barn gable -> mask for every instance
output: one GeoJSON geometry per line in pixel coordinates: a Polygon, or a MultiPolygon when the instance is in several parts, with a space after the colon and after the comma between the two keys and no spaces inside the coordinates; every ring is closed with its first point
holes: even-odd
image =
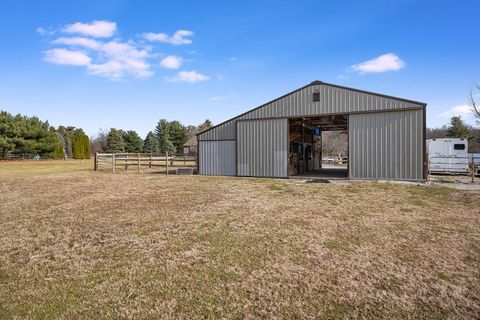
{"type": "Polygon", "coordinates": [[[336,85],[318,81],[315,81],[305,86],[229,120],[222,123],[198,134],[198,140],[202,141],[209,140],[235,140],[237,132],[236,127],[236,121],[241,120],[261,119],[270,118],[284,118],[306,116],[336,114],[351,114],[369,112],[380,112],[397,111],[411,109],[421,109],[426,105],[423,103],[404,99],[336,85]],[[319,101],[313,101],[312,97],[315,92],[319,95],[319,101]]]}

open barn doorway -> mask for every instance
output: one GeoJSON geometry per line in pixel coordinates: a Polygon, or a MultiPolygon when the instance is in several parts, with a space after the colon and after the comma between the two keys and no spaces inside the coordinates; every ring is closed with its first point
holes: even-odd
{"type": "Polygon", "coordinates": [[[325,116],[294,118],[289,119],[289,151],[288,172],[290,177],[300,177],[334,179],[348,179],[348,115],[330,115],[325,116]]]}

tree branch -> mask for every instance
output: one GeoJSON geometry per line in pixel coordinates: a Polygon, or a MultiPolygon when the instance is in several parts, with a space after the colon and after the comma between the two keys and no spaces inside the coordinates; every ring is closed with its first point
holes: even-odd
{"type": "MultiPolygon", "coordinates": [[[[480,105],[477,105],[474,95],[474,92],[472,88],[469,93],[469,95],[470,103],[473,109],[474,113],[476,117],[480,118],[480,105]]],[[[475,87],[480,91],[480,85],[476,84],[475,83],[475,87]]]]}

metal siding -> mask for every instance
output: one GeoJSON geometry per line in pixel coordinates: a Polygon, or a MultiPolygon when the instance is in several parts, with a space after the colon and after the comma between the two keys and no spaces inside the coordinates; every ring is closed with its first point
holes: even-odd
{"type": "Polygon", "coordinates": [[[423,180],[423,110],[411,110],[407,111],[361,114],[354,114],[349,116],[349,158],[350,178],[355,179],[403,180],[411,180],[418,181],[423,180]]]}
{"type": "Polygon", "coordinates": [[[239,176],[276,177],[280,177],[284,178],[288,176],[288,119],[282,119],[246,120],[237,122],[237,167],[239,176]]]}
{"type": "Polygon", "coordinates": [[[199,173],[203,175],[215,175],[232,176],[236,174],[236,163],[235,159],[236,145],[236,141],[199,141],[199,173]]]}
{"type": "Polygon", "coordinates": [[[243,115],[228,121],[203,133],[198,136],[199,140],[215,140],[236,139],[236,122],[239,120],[269,118],[279,118],[303,116],[328,114],[364,112],[372,111],[417,108],[421,108],[422,105],[411,102],[388,97],[380,96],[348,89],[331,86],[327,84],[322,84],[318,85],[309,85],[282,98],[271,102],[257,109],[252,110],[243,115]],[[320,94],[320,102],[312,102],[312,95],[317,89],[320,94]]]}

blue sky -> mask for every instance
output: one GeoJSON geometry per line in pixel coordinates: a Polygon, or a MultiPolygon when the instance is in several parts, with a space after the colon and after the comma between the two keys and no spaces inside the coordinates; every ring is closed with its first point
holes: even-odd
{"type": "Polygon", "coordinates": [[[36,115],[56,126],[61,124],[82,127],[91,136],[100,129],[118,128],[136,130],[143,136],[154,127],[159,118],[178,120],[185,124],[200,124],[206,117],[217,123],[257,106],[315,80],[319,80],[426,102],[428,112],[427,125],[433,127],[447,123],[451,115],[460,114],[473,125],[473,120],[466,114],[467,92],[474,82],[480,83],[480,43],[478,39],[480,1],[176,1],[41,1],[1,0],[0,5],[0,108],[9,112],[36,115]]]}

